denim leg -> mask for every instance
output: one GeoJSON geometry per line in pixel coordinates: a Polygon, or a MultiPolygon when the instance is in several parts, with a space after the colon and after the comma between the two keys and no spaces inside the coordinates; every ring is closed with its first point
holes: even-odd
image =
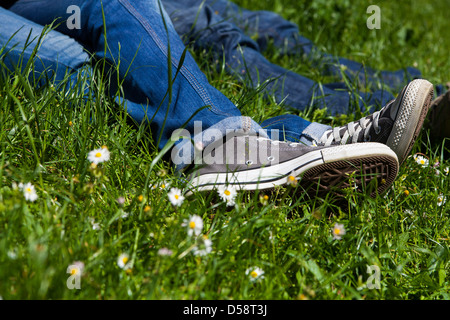
{"type": "MultiPolygon", "coordinates": [[[[81,71],[91,72],[89,65],[89,56],[84,50],[80,43],[71,38],[56,31],[50,30],[40,44],[35,63],[35,71],[38,75],[44,71],[54,73],[54,79],[56,83],[64,79],[68,70],[75,82],[81,71]]],[[[294,141],[301,141],[309,136],[310,129],[319,126],[322,130],[322,125],[311,123],[297,116],[291,115],[286,115],[263,121],[264,130],[249,117],[236,116],[232,117],[224,117],[219,121],[208,127],[209,121],[205,121],[203,116],[192,119],[194,130],[188,131],[191,136],[197,132],[204,133],[211,128],[223,134],[228,130],[243,130],[249,133],[254,133],[278,139],[294,141]],[[200,129],[194,126],[196,122],[201,122],[200,129]]],[[[2,21],[7,21],[6,27],[0,31],[0,45],[2,49],[2,57],[5,62],[9,62],[12,71],[16,61],[23,59],[24,63],[30,58],[37,40],[41,34],[43,27],[0,7],[0,17],[2,21]],[[30,45],[25,46],[26,39],[31,31],[31,39],[36,39],[30,45]]],[[[126,100],[125,104],[134,108],[140,107],[136,103],[126,100]]],[[[181,162],[178,167],[180,169],[189,162],[181,162]]],[[[188,82],[184,82],[182,85],[192,89],[188,82]]],[[[157,90],[152,85],[150,91],[157,90]]],[[[202,141],[206,145],[211,141],[202,141]]],[[[135,120],[140,118],[134,114],[135,120]]],[[[189,96],[177,97],[181,99],[189,96]]],[[[184,104],[181,100],[180,105],[184,104]]]]}
{"type": "Polygon", "coordinates": [[[364,94],[357,92],[350,92],[340,85],[340,90],[335,90],[333,84],[320,86],[314,81],[270,62],[262,54],[260,44],[245,34],[243,30],[231,22],[232,18],[225,18],[220,15],[222,11],[229,15],[232,10],[239,10],[231,2],[220,0],[210,0],[205,3],[201,0],[188,0],[184,1],[168,0],[162,0],[178,33],[187,41],[192,41],[195,47],[210,49],[220,61],[224,57],[227,71],[243,82],[247,82],[254,87],[266,82],[266,89],[269,94],[273,94],[277,101],[299,110],[304,110],[311,107],[327,108],[331,114],[348,113],[354,109],[353,101],[360,96],[367,105],[383,105],[393,98],[391,94],[385,93],[364,94]]]}
{"type": "MultiPolygon", "coordinates": [[[[304,54],[308,55],[315,47],[312,41],[302,36],[297,25],[283,18],[279,15],[273,12],[264,10],[249,10],[241,7],[229,0],[206,0],[205,3],[213,8],[214,12],[233,23],[245,32],[249,36],[256,40],[261,50],[267,49],[268,42],[272,41],[274,46],[284,53],[289,54],[304,54]]],[[[195,0],[188,0],[189,3],[195,0]]]]}
{"type": "MultiPolygon", "coordinates": [[[[153,136],[157,138],[162,131],[162,138],[158,146],[161,148],[170,140],[172,132],[187,123],[186,129],[193,133],[195,120],[202,120],[204,129],[229,117],[240,117],[241,113],[231,101],[209,84],[205,76],[198,67],[192,56],[188,53],[182,62],[182,58],[185,47],[172,25],[168,16],[156,0],[135,1],[119,0],[103,1],[103,9],[100,1],[61,0],[50,4],[44,0],[27,1],[20,0],[10,9],[15,12],[42,25],[50,23],[57,17],[63,17],[57,30],[74,38],[98,58],[105,58],[113,65],[119,62],[119,78],[123,79],[124,97],[127,102],[127,112],[138,122],[152,120],[150,124],[153,136]],[[66,24],[66,20],[71,14],[65,13],[70,5],[79,6],[81,20],[79,29],[69,29],[66,24]],[[170,79],[172,83],[172,91],[171,102],[167,96],[170,79]],[[105,16],[106,39],[104,33],[102,8],[105,16]],[[169,66],[168,59],[172,68],[171,79],[168,72],[169,66]],[[105,44],[109,45],[108,50],[104,52],[105,44]],[[199,111],[204,105],[208,107],[199,111]],[[179,72],[175,80],[176,71],[179,72]]],[[[240,121],[237,125],[242,126],[240,121]]]]}
{"type": "Polygon", "coordinates": [[[341,77],[344,75],[352,81],[356,80],[363,84],[367,82],[375,89],[378,81],[395,91],[399,90],[408,82],[416,78],[421,77],[421,73],[418,69],[411,67],[395,71],[378,71],[361,63],[322,52],[311,41],[300,34],[298,26],[273,12],[261,10],[249,10],[241,7],[228,0],[205,0],[210,6],[224,18],[229,19],[240,28],[246,31],[246,34],[255,38],[262,50],[266,48],[269,41],[284,54],[302,56],[314,61],[317,66],[323,73],[341,77]],[[341,69],[342,65],[344,68],[342,73],[341,69]]]}
{"type": "Polygon", "coordinates": [[[285,141],[300,142],[307,145],[312,145],[314,141],[319,141],[325,131],[331,128],[330,126],[314,122],[310,122],[298,116],[290,114],[286,114],[268,119],[262,122],[261,126],[272,139],[285,141]]]}
{"type": "Polygon", "coordinates": [[[2,26],[0,30],[0,58],[3,62],[4,66],[9,72],[13,72],[17,69],[22,70],[31,59],[33,62],[33,67],[34,73],[29,75],[31,81],[34,85],[39,86],[43,85],[49,81],[53,81],[57,86],[64,78],[71,87],[76,85],[78,76],[82,73],[92,74],[92,70],[88,64],[89,60],[89,56],[78,43],[69,37],[57,32],[50,30],[44,31],[43,27],[19,16],[10,11],[0,7],[0,19],[2,22],[2,26]],[[33,51],[38,45],[40,50],[33,51]]]}

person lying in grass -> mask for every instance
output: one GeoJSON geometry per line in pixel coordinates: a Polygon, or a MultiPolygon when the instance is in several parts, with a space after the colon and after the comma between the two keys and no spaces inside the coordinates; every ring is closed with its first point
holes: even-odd
{"type": "MultiPolygon", "coordinates": [[[[395,180],[399,167],[408,155],[420,131],[433,97],[433,85],[425,79],[415,79],[407,84],[395,99],[382,92],[371,94],[342,92],[342,85],[328,85],[318,94],[316,83],[267,63],[257,49],[256,44],[243,35],[234,24],[220,20],[214,25],[232,31],[216,41],[209,39],[204,41],[222,48],[221,43],[237,40],[227,50],[242,49],[243,54],[224,52],[230,72],[235,74],[256,73],[269,77],[285,75],[284,84],[292,85],[286,102],[299,109],[310,107],[325,108],[335,114],[349,111],[361,99],[370,111],[379,102],[383,107],[360,120],[335,128],[290,114],[272,117],[258,124],[251,116],[246,116],[224,95],[209,83],[180,37],[180,8],[176,2],[149,0],[136,2],[120,1],[19,1],[0,9],[3,26],[0,32],[0,44],[2,48],[2,68],[12,71],[22,68],[30,61],[34,62],[33,77],[44,86],[50,79],[56,87],[68,75],[74,84],[80,73],[92,73],[92,60],[104,61],[118,80],[110,83],[110,91],[113,97],[137,123],[148,122],[159,150],[172,146],[171,159],[179,172],[187,177],[187,194],[231,185],[242,190],[260,190],[295,182],[314,196],[325,196],[331,189],[350,187],[362,191],[372,181],[376,181],[376,188],[369,193],[374,196],[385,191],[395,180]],[[70,25],[68,7],[79,10],[78,22],[70,25]],[[44,26],[52,24],[59,17],[65,17],[51,30],[46,30],[44,26]],[[166,13],[166,5],[172,14],[166,13]]],[[[197,27],[210,29],[210,23],[221,17],[212,14],[213,7],[200,8],[193,5],[191,14],[196,11],[200,20],[195,25],[188,21],[185,25],[197,34],[197,27]]],[[[300,45],[306,54],[315,52],[308,43],[300,45]]],[[[383,81],[391,79],[398,73],[388,73],[383,81]]],[[[211,34],[215,40],[216,33],[205,31],[206,38],[211,34]]],[[[195,40],[203,47],[202,36],[195,40]]],[[[350,61],[338,60],[342,63],[353,65],[350,61]]]]}

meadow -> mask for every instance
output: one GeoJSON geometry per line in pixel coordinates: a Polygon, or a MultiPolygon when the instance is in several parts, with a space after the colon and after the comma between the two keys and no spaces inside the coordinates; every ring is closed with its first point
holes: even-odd
{"type": "MultiPolygon", "coordinates": [[[[53,84],[37,87],[25,77],[32,68],[30,64],[26,70],[0,74],[0,297],[5,300],[50,299],[132,299],[303,300],[416,299],[437,300],[450,298],[449,209],[449,141],[432,139],[428,128],[424,128],[408,159],[404,163],[394,184],[385,194],[372,198],[365,194],[349,191],[345,198],[346,206],[336,206],[331,199],[308,199],[293,186],[280,187],[270,192],[238,193],[231,207],[215,192],[197,193],[175,203],[172,192],[185,187],[162,151],[158,150],[147,126],[135,124],[108,94],[108,86],[99,67],[89,80],[81,75],[78,84],[94,83],[87,99],[77,89],[59,90],[53,84]],[[103,162],[92,164],[96,154],[100,152],[103,162]],[[425,160],[422,165],[414,155],[421,155],[425,160]]],[[[324,51],[361,62],[376,69],[393,70],[414,66],[421,70],[423,77],[437,85],[450,81],[449,38],[450,21],[444,14],[450,6],[450,1],[353,1],[235,0],[244,7],[259,10],[271,10],[298,24],[303,35],[313,41],[324,51]],[[368,4],[377,4],[381,9],[381,29],[371,31],[366,25],[368,4]]],[[[322,111],[300,112],[276,103],[261,90],[256,90],[238,82],[205,57],[208,53],[189,49],[212,84],[227,96],[246,114],[258,121],[277,115],[291,113],[335,126],[359,119],[356,113],[333,117],[322,111]]],[[[272,61],[322,83],[333,81],[300,57],[285,56],[270,46],[265,55],[272,61]]]]}

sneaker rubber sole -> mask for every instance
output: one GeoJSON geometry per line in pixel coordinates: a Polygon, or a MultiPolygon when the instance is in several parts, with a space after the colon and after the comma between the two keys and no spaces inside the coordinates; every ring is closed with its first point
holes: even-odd
{"type": "Polygon", "coordinates": [[[364,191],[367,184],[375,179],[377,183],[377,189],[372,192],[371,196],[383,193],[394,181],[398,173],[399,166],[396,154],[384,144],[367,142],[345,145],[333,146],[311,151],[304,155],[285,162],[255,169],[243,171],[201,175],[191,180],[191,187],[185,195],[190,195],[194,191],[207,191],[215,189],[220,185],[234,185],[237,189],[249,191],[271,189],[277,186],[286,185],[288,177],[292,174],[296,176],[301,187],[309,192],[314,192],[316,196],[324,197],[335,188],[341,189],[347,186],[355,186],[360,191],[364,191]]]}
{"type": "Polygon", "coordinates": [[[398,113],[398,117],[393,126],[391,133],[388,138],[386,145],[392,149],[397,155],[400,166],[409,154],[420,132],[427,114],[433,97],[434,91],[433,85],[429,81],[422,79],[417,79],[410,82],[403,91],[403,96],[400,102],[398,113]]]}
{"type": "Polygon", "coordinates": [[[368,193],[372,198],[385,192],[389,186],[391,186],[397,176],[398,168],[398,163],[393,157],[387,156],[370,156],[356,160],[350,160],[338,161],[318,166],[305,172],[302,178],[302,188],[307,192],[310,197],[315,197],[323,198],[329,195],[340,197],[344,196],[347,190],[351,192],[353,191],[368,193]]]}

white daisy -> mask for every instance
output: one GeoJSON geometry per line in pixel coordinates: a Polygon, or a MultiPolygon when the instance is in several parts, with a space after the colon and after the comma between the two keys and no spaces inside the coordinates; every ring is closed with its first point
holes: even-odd
{"type": "Polygon", "coordinates": [[[122,269],[127,270],[131,268],[131,263],[129,260],[129,256],[127,253],[124,253],[120,254],[117,260],[117,262],[118,266],[122,269]]]}
{"type": "Polygon", "coordinates": [[[416,162],[417,163],[423,167],[425,167],[429,165],[429,160],[423,156],[419,155],[415,155],[414,158],[416,162]]]}
{"type": "Polygon", "coordinates": [[[102,146],[101,148],[90,151],[88,155],[88,160],[92,163],[96,165],[102,162],[108,161],[110,158],[110,152],[106,146],[102,146]]]}
{"type": "Polygon", "coordinates": [[[197,215],[191,215],[189,219],[185,219],[182,224],[183,227],[187,227],[188,231],[187,232],[189,236],[195,235],[196,236],[200,235],[203,229],[203,221],[201,217],[197,215]]]}
{"type": "Polygon", "coordinates": [[[341,224],[335,223],[335,224],[332,230],[333,235],[333,239],[341,240],[343,235],[347,234],[343,224],[341,224]]]}
{"type": "Polygon", "coordinates": [[[264,272],[261,268],[257,267],[251,267],[253,268],[248,268],[246,271],[246,275],[250,276],[250,280],[253,282],[260,280],[264,278],[264,272]]]}
{"type": "Polygon", "coordinates": [[[267,195],[260,195],[259,199],[261,204],[263,205],[267,205],[269,200],[269,196],[267,195]]]}
{"type": "Polygon", "coordinates": [[[212,241],[205,235],[203,236],[198,238],[197,244],[198,245],[193,248],[193,254],[197,256],[204,256],[212,252],[212,241]]]}
{"type": "Polygon", "coordinates": [[[443,170],[445,175],[448,175],[449,173],[449,169],[450,171],[449,167],[445,167],[443,170]]]}
{"type": "Polygon", "coordinates": [[[84,264],[84,263],[80,261],[76,261],[71,265],[69,266],[70,270],[70,274],[72,275],[76,275],[80,276],[83,274],[85,265],[84,264]]]}
{"type": "Polygon", "coordinates": [[[443,194],[440,194],[437,198],[437,205],[439,206],[443,206],[441,205],[445,204],[446,200],[446,196],[445,198],[443,194]]]}
{"type": "Polygon", "coordinates": [[[171,188],[169,193],[168,194],[169,199],[173,206],[180,206],[183,202],[185,198],[184,197],[182,194],[181,190],[177,188],[171,188]]]}
{"type": "Polygon", "coordinates": [[[34,186],[30,183],[26,183],[22,188],[24,195],[25,199],[28,201],[34,202],[38,197],[34,186]]]}
{"type": "Polygon", "coordinates": [[[235,186],[231,185],[220,185],[218,188],[218,193],[222,200],[226,202],[227,206],[234,206],[235,204],[235,199],[237,195],[237,191],[235,186]]]}
{"type": "Polygon", "coordinates": [[[292,186],[294,187],[296,186],[298,182],[298,178],[296,176],[294,170],[287,178],[287,184],[292,186]]]}
{"type": "Polygon", "coordinates": [[[154,190],[158,188],[162,190],[166,190],[169,189],[170,185],[170,182],[164,181],[154,184],[151,184],[149,185],[150,189],[154,190]]]}

